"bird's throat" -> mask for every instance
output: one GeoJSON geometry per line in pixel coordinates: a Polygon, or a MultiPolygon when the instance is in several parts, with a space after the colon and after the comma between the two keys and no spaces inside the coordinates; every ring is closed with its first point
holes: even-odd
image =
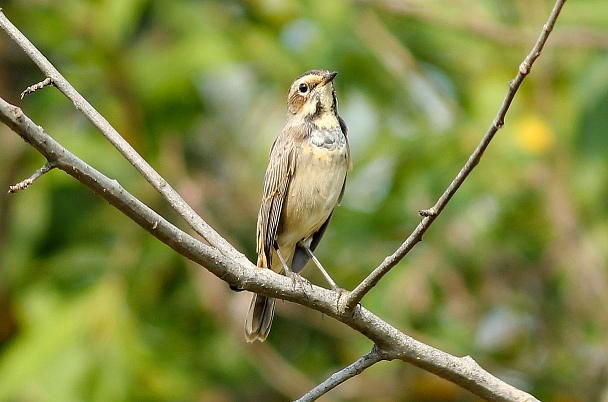
{"type": "Polygon", "coordinates": [[[338,118],[334,113],[328,112],[324,112],[317,115],[313,116],[312,121],[315,126],[320,129],[327,129],[339,126],[338,118]]]}

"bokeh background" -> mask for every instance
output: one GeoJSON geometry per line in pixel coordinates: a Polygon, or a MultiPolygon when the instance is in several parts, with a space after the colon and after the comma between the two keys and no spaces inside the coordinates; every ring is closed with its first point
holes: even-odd
{"type": "MultiPolygon", "coordinates": [[[[284,123],[287,88],[296,76],[314,67],[335,70],[340,112],[348,124],[354,167],[349,175],[346,193],[317,252],[339,285],[351,289],[405,239],[419,221],[418,210],[430,207],[452,180],[491,123],[518,66],[533,45],[552,6],[552,1],[446,0],[301,0],[218,1],[170,0],[2,0],[2,10],[96,108],[120,131],[213,227],[254,260],[255,223],[269,147],[284,123]]],[[[608,401],[608,3],[604,0],[567,1],[552,37],[517,96],[505,122],[482,161],[420,243],[364,300],[362,304],[405,332],[451,354],[470,355],[492,373],[546,401],[608,401]]],[[[45,175],[30,188],[15,195],[4,195],[8,186],[29,176],[45,160],[5,126],[0,127],[0,401],[281,401],[295,398],[372,348],[367,339],[335,321],[300,306],[279,302],[272,332],[265,344],[245,344],[242,326],[250,295],[231,292],[225,283],[171,251],[72,178],[57,170],[45,175]]],[[[0,35],[0,96],[18,105],[60,143],[184,228],[166,203],[55,88],[47,88],[19,101],[19,92],[44,77],[2,31],[0,35]]],[[[325,401],[477,401],[476,397],[435,376],[400,362],[382,362],[331,392],[325,401]]],[[[306,272],[312,282],[325,284],[311,267],[306,272]]]]}

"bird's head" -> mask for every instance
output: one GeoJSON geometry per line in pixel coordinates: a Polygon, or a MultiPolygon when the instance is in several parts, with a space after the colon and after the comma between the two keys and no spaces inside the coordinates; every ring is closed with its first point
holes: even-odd
{"type": "Polygon", "coordinates": [[[310,119],[318,125],[323,126],[331,126],[337,124],[337,101],[333,80],[338,72],[330,72],[326,70],[311,70],[298,77],[291,85],[288,96],[288,110],[289,114],[298,116],[303,118],[310,119]]]}

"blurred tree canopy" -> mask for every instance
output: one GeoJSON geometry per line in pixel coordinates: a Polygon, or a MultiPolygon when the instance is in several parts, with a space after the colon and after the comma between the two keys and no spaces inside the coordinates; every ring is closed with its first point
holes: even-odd
{"type": "MultiPolygon", "coordinates": [[[[182,0],[5,0],[2,11],[214,228],[255,261],[255,224],[269,147],[284,123],[287,88],[296,76],[314,67],[335,70],[340,112],[348,125],[354,165],[344,197],[318,250],[318,256],[340,285],[351,290],[416,227],[419,210],[431,206],[454,177],[491,122],[518,67],[533,44],[552,6],[552,1],[443,0],[349,1],[292,0],[208,1],[182,0]]],[[[604,0],[568,1],[545,50],[521,88],[501,130],[476,169],[423,240],[362,302],[365,306],[414,337],[455,355],[472,355],[486,370],[546,401],[608,401],[608,26],[608,3],[604,0]]],[[[53,170],[24,192],[0,196],[0,401],[276,401],[297,397],[368,350],[371,342],[336,322],[296,305],[279,302],[274,327],[266,344],[245,344],[242,327],[250,295],[231,292],[225,283],[174,253],[67,175],[53,170]]],[[[157,211],[179,221],[163,200],[59,92],[50,87],[19,100],[19,92],[45,77],[5,34],[0,35],[0,93],[74,153],[121,184],[157,211]]],[[[334,390],[325,400],[473,401],[477,399],[452,384],[400,362],[380,364],[334,390]]],[[[0,126],[0,190],[28,176],[45,161],[6,127],[0,126]]],[[[314,283],[325,284],[314,269],[305,272],[314,283]]]]}

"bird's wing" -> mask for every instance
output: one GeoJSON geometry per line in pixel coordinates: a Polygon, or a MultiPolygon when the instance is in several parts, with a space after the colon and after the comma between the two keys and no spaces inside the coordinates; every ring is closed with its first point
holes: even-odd
{"type": "Polygon", "coordinates": [[[258,266],[263,267],[271,267],[272,251],[276,238],[281,214],[285,199],[293,173],[295,169],[295,152],[294,145],[289,136],[282,133],[275,141],[271,149],[269,161],[264,181],[263,196],[257,223],[257,241],[256,250],[258,254],[258,266]]]}
{"type": "MultiPolygon", "coordinates": [[[[348,150],[347,152],[348,164],[347,173],[352,169],[352,163],[351,159],[349,146],[348,141],[348,130],[345,122],[339,115],[338,117],[339,124],[342,132],[345,138],[346,142],[346,146],[348,150]]],[[[337,204],[340,205],[344,194],[346,183],[346,175],[344,181],[341,191],[337,204]]],[[[331,217],[331,213],[327,220],[328,222],[331,217]]],[[[314,251],[314,248],[310,249],[314,251]]]]}

